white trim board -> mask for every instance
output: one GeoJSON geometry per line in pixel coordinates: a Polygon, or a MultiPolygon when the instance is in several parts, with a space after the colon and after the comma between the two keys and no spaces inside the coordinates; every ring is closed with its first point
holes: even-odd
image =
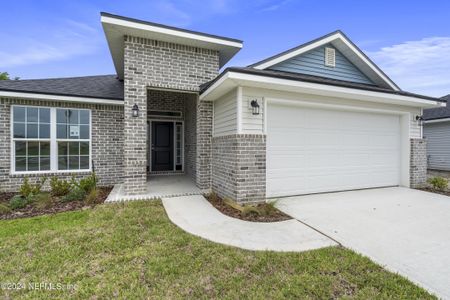
{"type": "Polygon", "coordinates": [[[277,56],[272,59],[251,65],[257,69],[266,69],[279,63],[311,50],[329,43],[331,43],[348,59],[353,63],[367,76],[374,81],[383,82],[385,86],[389,87],[396,91],[400,90],[398,86],[391,80],[372,62],[358,49],[340,32],[337,32],[333,34],[294,50],[287,52],[283,55],[277,56]],[[362,67],[363,63],[368,69],[362,67]]]}
{"type": "Polygon", "coordinates": [[[445,106],[446,104],[441,102],[409,96],[365,90],[306,82],[294,80],[286,79],[229,71],[207,89],[204,93],[200,95],[200,100],[213,101],[217,99],[232,89],[238,86],[277,90],[281,91],[308,94],[363,101],[401,105],[428,108],[445,106]]]}
{"type": "Polygon", "coordinates": [[[78,96],[68,96],[47,94],[20,92],[4,91],[0,91],[0,97],[12,98],[31,99],[29,100],[58,101],[71,102],[84,103],[97,104],[116,105],[120,106],[124,105],[124,101],[122,100],[107,99],[97,98],[93,98],[78,96]]]}

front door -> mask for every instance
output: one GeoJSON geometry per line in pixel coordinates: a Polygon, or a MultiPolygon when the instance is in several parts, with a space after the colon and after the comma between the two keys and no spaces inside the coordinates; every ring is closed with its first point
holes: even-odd
{"type": "Polygon", "coordinates": [[[152,171],[173,171],[173,145],[173,122],[152,122],[151,126],[152,128],[152,148],[151,146],[152,168],[151,166],[152,171]]]}

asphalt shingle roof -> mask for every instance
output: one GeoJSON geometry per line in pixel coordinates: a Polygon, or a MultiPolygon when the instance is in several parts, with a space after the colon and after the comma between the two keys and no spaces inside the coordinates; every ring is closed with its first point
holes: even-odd
{"type": "Polygon", "coordinates": [[[423,116],[424,120],[429,120],[446,118],[450,118],[450,108],[448,105],[448,101],[450,101],[450,94],[441,98],[443,101],[447,102],[447,106],[445,107],[426,109],[423,112],[423,116]]]}
{"type": "Polygon", "coordinates": [[[21,80],[0,80],[0,91],[6,91],[32,93],[57,95],[66,96],[74,96],[92,98],[97,98],[117,100],[124,100],[124,89],[123,82],[117,79],[117,75],[100,75],[98,76],[92,76],[63,78],[43,79],[21,80]]]}

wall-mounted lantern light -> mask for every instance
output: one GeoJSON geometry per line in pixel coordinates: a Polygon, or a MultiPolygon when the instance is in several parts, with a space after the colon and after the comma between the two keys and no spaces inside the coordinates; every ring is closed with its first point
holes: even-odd
{"type": "Polygon", "coordinates": [[[134,117],[138,117],[139,115],[139,108],[137,104],[134,104],[132,108],[132,116],[134,117]]]}
{"type": "Polygon", "coordinates": [[[416,115],[415,119],[418,123],[419,126],[423,126],[423,116],[417,115],[416,115]]]}
{"type": "Polygon", "coordinates": [[[260,111],[260,106],[257,101],[256,99],[250,102],[250,104],[252,108],[252,114],[255,115],[259,115],[260,111]]]}

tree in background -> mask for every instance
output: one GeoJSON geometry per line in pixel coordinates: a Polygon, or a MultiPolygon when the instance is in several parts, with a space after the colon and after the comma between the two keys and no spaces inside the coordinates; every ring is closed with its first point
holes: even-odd
{"type": "MultiPolygon", "coordinates": [[[[10,80],[11,78],[9,77],[9,73],[7,72],[0,72],[0,80],[10,80]]],[[[18,80],[21,78],[19,77],[15,77],[14,80],[18,80]]]]}
{"type": "Polygon", "coordinates": [[[0,80],[9,80],[10,78],[8,73],[6,72],[0,72],[0,80]]]}

